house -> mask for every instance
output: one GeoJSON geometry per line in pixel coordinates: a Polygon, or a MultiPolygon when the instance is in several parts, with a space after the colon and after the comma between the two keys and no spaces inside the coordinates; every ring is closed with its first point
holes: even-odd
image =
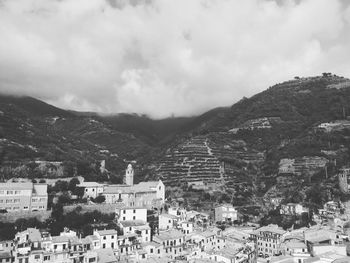
{"type": "Polygon", "coordinates": [[[181,221],[186,220],[186,216],[187,212],[186,209],[178,207],[179,206],[172,206],[168,208],[168,214],[173,215],[178,217],[181,221]]]}
{"type": "Polygon", "coordinates": [[[224,205],[217,206],[215,209],[215,222],[221,222],[225,221],[232,222],[238,219],[237,212],[237,210],[230,204],[222,204],[224,205]]]}
{"type": "Polygon", "coordinates": [[[288,240],[283,243],[284,250],[283,254],[292,256],[297,262],[304,262],[306,259],[311,257],[311,255],[308,250],[307,246],[305,243],[305,242],[298,240],[288,240]]]}
{"type": "Polygon", "coordinates": [[[163,244],[152,241],[150,242],[146,242],[142,244],[143,249],[147,252],[148,257],[154,257],[161,258],[163,255],[163,249],[164,251],[163,244]]]}
{"type": "Polygon", "coordinates": [[[0,251],[0,263],[5,263],[6,261],[6,263],[10,262],[14,262],[14,258],[11,251],[0,251]]]}
{"type": "Polygon", "coordinates": [[[140,220],[129,220],[127,221],[120,221],[118,225],[118,226],[123,234],[123,235],[132,234],[136,234],[140,242],[147,242],[151,241],[151,229],[148,224],[147,222],[140,220]]]}
{"type": "Polygon", "coordinates": [[[202,251],[208,251],[214,249],[221,249],[226,246],[225,245],[225,239],[219,237],[220,235],[221,230],[211,229],[209,229],[205,231],[198,231],[194,232],[188,237],[189,241],[189,243],[193,244],[202,251]]]}
{"type": "Polygon", "coordinates": [[[104,187],[105,185],[95,182],[81,182],[80,184],[76,185],[76,187],[83,188],[83,193],[84,193],[83,197],[86,198],[95,198],[103,193],[104,187]]]}
{"type": "Polygon", "coordinates": [[[305,213],[309,212],[308,208],[303,207],[301,204],[293,203],[289,203],[287,204],[282,204],[280,210],[280,214],[283,215],[301,215],[304,213],[305,213]]]}
{"type": "Polygon", "coordinates": [[[35,184],[30,182],[24,183],[12,183],[9,182],[5,183],[0,183],[0,209],[8,212],[25,211],[46,211],[47,209],[48,198],[47,189],[47,184],[35,184]]]}
{"type": "Polygon", "coordinates": [[[4,240],[0,241],[0,251],[10,251],[12,250],[14,245],[14,241],[12,240],[4,240]]]}
{"type": "Polygon", "coordinates": [[[125,207],[121,208],[117,208],[115,213],[116,215],[116,219],[122,221],[136,220],[140,220],[146,222],[147,220],[147,209],[142,207],[125,207]]]}
{"type": "Polygon", "coordinates": [[[110,230],[95,230],[93,233],[98,239],[101,245],[102,250],[103,249],[108,248],[117,249],[118,247],[118,240],[117,231],[113,229],[108,229],[110,230]]]}
{"type": "Polygon", "coordinates": [[[346,255],[346,245],[343,244],[342,236],[336,232],[332,230],[324,229],[310,229],[304,232],[304,238],[307,246],[312,256],[317,256],[323,253],[328,252],[335,252],[338,254],[346,255]]]}
{"type": "Polygon", "coordinates": [[[282,254],[282,250],[281,246],[283,239],[283,237],[286,233],[286,231],[276,225],[268,225],[255,230],[251,233],[251,238],[256,241],[257,247],[257,251],[260,255],[271,256],[282,254]]]}
{"type": "Polygon", "coordinates": [[[141,247],[141,243],[136,233],[128,233],[130,234],[125,234],[122,236],[118,236],[118,245],[119,251],[118,251],[120,255],[125,256],[133,254],[137,249],[141,247]]]}
{"type": "Polygon", "coordinates": [[[178,223],[179,219],[177,216],[170,214],[160,214],[159,217],[159,226],[158,224],[159,230],[167,230],[175,228],[177,225],[177,221],[178,223]]]}
{"type": "Polygon", "coordinates": [[[171,258],[171,259],[175,259],[177,257],[184,255],[185,236],[184,235],[181,231],[175,230],[169,230],[167,231],[162,231],[157,235],[153,236],[153,241],[163,245],[164,249],[164,255],[171,258]]]}
{"type": "Polygon", "coordinates": [[[187,235],[193,232],[194,230],[194,226],[193,222],[185,221],[183,221],[178,224],[178,225],[182,232],[186,235],[187,235]]]}

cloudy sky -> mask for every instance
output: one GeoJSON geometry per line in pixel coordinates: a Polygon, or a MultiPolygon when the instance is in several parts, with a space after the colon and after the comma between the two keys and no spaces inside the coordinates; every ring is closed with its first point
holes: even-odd
{"type": "Polygon", "coordinates": [[[299,76],[319,75],[323,72],[330,72],[350,78],[350,7],[345,0],[143,0],[0,0],[0,92],[19,95],[28,95],[39,98],[62,108],[86,111],[95,111],[107,113],[128,112],[144,113],[157,118],[198,114],[214,107],[231,105],[244,96],[248,97],[267,88],[273,84],[299,76]]]}

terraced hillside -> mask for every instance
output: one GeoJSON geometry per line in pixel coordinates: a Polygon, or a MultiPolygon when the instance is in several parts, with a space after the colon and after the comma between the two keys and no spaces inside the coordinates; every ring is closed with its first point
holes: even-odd
{"type": "Polygon", "coordinates": [[[164,158],[160,161],[158,170],[155,172],[158,176],[164,179],[166,185],[171,186],[191,186],[198,189],[211,189],[218,188],[236,187],[238,191],[252,191],[255,180],[261,169],[265,159],[265,153],[252,149],[242,140],[234,140],[232,133],[220,133],[220,135],[213,133],[194,137],[182,143],[173,149],[169,149],[164,158]]]}
{"type": "Polygon", "coordinates": [[[179,145],[170,153],[166,154],[159,167],[157,174],[164,179],[167,185],[175,185],[179,183],[199,185],[204,184],[223,184],[223,175],[222,166],[217,156],[213,153],[213,149],[209,145],[208,138],[201,136],[197,136],[179,145]]]}

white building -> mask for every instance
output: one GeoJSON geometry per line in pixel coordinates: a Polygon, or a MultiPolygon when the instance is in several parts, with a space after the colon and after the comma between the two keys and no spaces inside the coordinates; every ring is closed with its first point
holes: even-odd
{"type": "Polygon", "coordinates": [[[77,187],[84,188],[84,196],[82,197],[89,198],[95,198],[103,193],[104,187],[104,185],[96,182],[83,182],[79,184],[78,183],[77,187]]]}
{"type": "Polygon", "coordinates": [[[115,214],[116,214],[116,218],[119,222],[120,221],[141,220],[145,222],[147,222],[147,210],[146,208],[138,207],[126,207],[122,208],[117,208],[115,214]]]}
{"type": "Polygon", "coordinates": [[[160,214],[159,217],[159,226],[158,224],[159,230],[167,230],[172,229],[176,227],[177,227],[177,223],[179,220],[179,218],[177,216],[169,214],[160,214]]]}
{"type": "Polygon", "coordinates": [[[48,198],[47,189],[47,184],[35,184],[31,183],[0,183],[0,209],[8,210],[6,212],[25,211],[46,211],[47,209],[48,198]]]}
{"type": "Polygon", "coordinates": [[[308,212],[308,209],[303,207],[301,204],[293,203],[287,203],[289,204],[281,205],[280,214],[285,215],[300,215],[308,212]]]}
{"type": "Polygon", "coordinates": [[[150,208],[157,208],[164,204],[165,198],[165,187],[162,181],[161,180],[157,181],[141,182],[139,184],[131,185],[109,185],[104,188],[103,194],[106,198],[106,203],[112,204],[115,203],[121,203],[126,206],[131,206],[150,208]]]}
{"type": "Polygon", "coordinates": [[[113,229],[108,229],[110,230],[95,230],[93,233],[99,240],[102,249],[108,248],[117,249],[118,245],[117,231],[113,229]]]}
{"type": "Polygon", "coordinates": [[[228,204],[222,204],[224,205],[217,206],[215,209],[215,222],[230,221],[232,222],[238,219],[238,216],[237,211],[232,205],[228,204]]]}
{"type": "Polygon", "coordinates": [[[147,222],[140,220],[133,220],[129,221],[120,221],[118,225],[122,232],[124,236],[128,235],[129,234],[136,234],[138,238],[141,242],[150,242],[151,240],[151,229],[148,224],[147,222]]]}

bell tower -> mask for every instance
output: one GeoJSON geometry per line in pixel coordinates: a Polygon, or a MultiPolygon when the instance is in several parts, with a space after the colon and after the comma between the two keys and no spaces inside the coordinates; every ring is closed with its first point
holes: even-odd
{"type": "Polygon", "coordinates": [[[133,185],[134,173],[134,169],[133,169],[131,164],[128,164],[128,166],[126,170],[125,177],[125,184],[128,185],[132,186],[133,185]]]}

